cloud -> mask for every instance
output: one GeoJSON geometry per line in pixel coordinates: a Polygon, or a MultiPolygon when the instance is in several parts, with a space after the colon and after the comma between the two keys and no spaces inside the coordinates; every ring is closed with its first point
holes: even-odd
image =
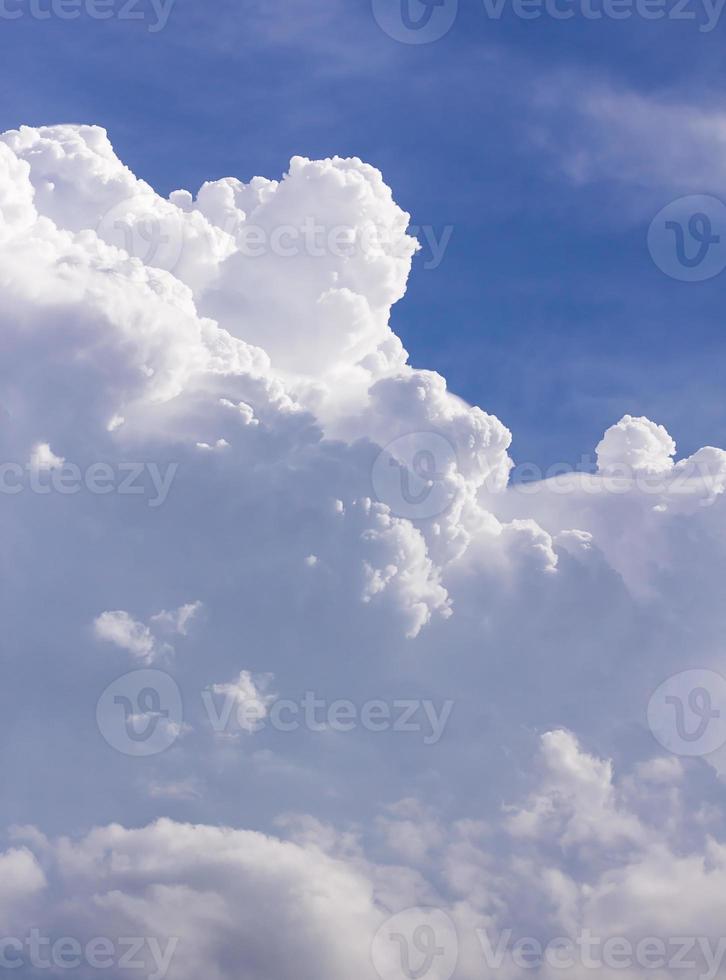
{"type": "MultiPolygon", "coordinates": [[[[573,956],[577,949],[597,963],[603,975],[633,977],[650,975],[635,954],[645,940],[660,936],[661,958],[678,956],[680,937],[694,936],[693,951],[706,973],[708,955],[720,957],[720,896],[726,871],[724,847],[700,831],[701,845],[684,851],[677,846],[679,828],[659,826],[640,813],[645,796],[638,782],[617,775],[611,762],[585,753],[571,732],[553,730],[541,738],[544,772],[527,774],[536,783],[528,801],[508,806],[507,834],[495,844],[486,825],[465,819],[445,829],[433,813],[411,798],[388,808],[378,827],[394,854],[424,866],[421,872],[370,858],[355,831],[341,832],[308,818],[289,819],[286,838],[226,827],[183,824],[164,818],[142,828],[98,827],[81,836],[40,843],[48,882],[36,871],[28,891],[38,898],[35,910],[43,931],[56,936],[70,929],[84,947],[90,936],[106,936],[115,950],[124,935],[146,936],[143,953],[148,971],[163,965],[168,980],[185,980],[203,969],[214,978],[249,977],[336,977],[343,968],[348,976],[373,980],[380,930],[391,917],[422,906],[438,910],[455,928],[456,977],[472,980],[476,977],[517,977],[515,938],[534,935],[543,947],[568,940],[573,961],[567,968],[542,962],[543,976],[580,976],[592,963],[573,956]],[[494,947],[503,942],[501,963],[487,962],[483,938],[494,947]],[[619,940],[619,962],[613,967],[608,958],[608,941],[619,940]],[[74,903],[55,903],[52,894],[73,892],[74,903]],[[557,837],[547,823],[564,820],[564,833],[557,837]],[[574,868],[566,858],[575,845],[581,858],[574,868]],[[529,820],[535,806],[547,822],[529,820]],[[631,969],[623,959],[623,942],[630,951],[631,969]]],[[[0,862],[38,867],[30,849],[3,854],[0,862]]],[[[697,827],[698,814],[691,812],[685,818],[697,827]]],[[[413,923],[423,910],[405,913],[413,923]]],[[[109,976],[123,975],[113,964],[109,976]]],[[[33,838],[31,827],[18,832],[33,838]]]]}
{"type": "Polygon", "coordinates": [[[276,695],[264,693],[273,677],[253,678],[249,671],[243,670],[234,682],[225,684],[214,684],[211,688],[212,693],[220,696],[227,702],[218,716],[220,732],[226,728],[232,709],[236,711],[236,721],[243,731],[254,732],[261,721],[267,717],[270,704],[274,702],[276,695]]]}
{"type": "Polygon", "coordinates": [[[38,443],[33,449],[30,457],[29,464],[32,470],[36,472],[61,468],[65,462],[65,460],[53,453],[50,447],[47,443],[38,443]]]}
{"type": "Polygon", "coordinates": [[[163,631],[167,633],[187,636],[191,622],[195,619],[203,608],[203,604],[199,600],[184,605],[170,612],[163,611],[152,616],[150,622],[163,631]]]}
{"type": "Polygon", "coordinates": [[[171,612],[163,611],[150,617],[149,626],[134,619],[128,612],[121,610],[104,612],[95,619],[93,625],[95,635],[100,640],[111,643],[131,654],[136,660],[150,665],[160,657],[174,652],[173,646],[159,638],[158,634],[186,636],[191,622],[201,609],[203,605],[199,600],[182,606],[171,612]]]}
{"type": "Polygon", "coordinates": [[[542,740],[542,760],[546,778],[542,786],[526,806],[513,812],[508,823],[510,833],[518,837],[531,837],[558,841],[561,847],[598,844],[613,847],[618,843],[633,843],[643,839],[644,833],[638,822],[618,806],[614,791],[612,765],[583,753],[574,735],[564,730],[546,733],[542,740]]]}
{"type": "MultiPolygon", "coordinates": [[[[56,473],[105,465],[121,476],[110,493],[7,492],[0,515],[6,551],[0,600],[9,664],[2,708],[9,733],[1,826],[19,825],[3,846],[0,905],[8,935],[23,935],[33,925],[80,940],[143,935],[146,973],[158,975],[174,938],[185,946],[165,967],[169,978],[374,977],[371,943],[392,914],[433,905],[456,924],[461,944],[456,977],[486,977],[477,930],[507,928],[541,936],[588,929],[636,938],[682,927],[715,941],[723,910],[723,746],[702,759],[664,759],[647,725],[649,701],[667,678],[695,668],[723,673],[726,452],[711,446],[678,460],[674,438],[655,421],[627,415],[608,430],[597,448],[599,469],[524,483],[510,481],[516,438],[499,418],[453,394],[439,373],[412,367],[391,323],[417,252],[407,219],[378,171],[358,159],[294,160],[280,180],[228,178],[163,198],[126,168],[98,127],[61,126],[13,131],[0,138],[2,459],[56,473]],[[257,726],[277,696],[299,705],[304,697],[408,717],[408,723],[379,727],[257,726]],[[153,467],[175,467],[174,485],[158,507],[149,508],[135,477],[153,467]],[[208,695],[247,719],[245,739],[216,739],[208,695]],[[435,744],[416,722],[420,705],[451,714],[435,744]],[[162,736],[143,753],[128,749],[159,724],[162,736]],[[110,692],[106,713],[96,711],[100,692],[110,692]],[[172,690],[175,712],[161,701],[172,690]]],[[[496,977],[518,976],[510,963],[496,977]]]]}
{"type": "Polygon", "coordinates": [[[127,651],[140,660],[149,663],[153,660],[156,652],[154,639],[148,627],[136,621],[125,610],[103,612],[94,622],[94,630],[97,637],[102,640],[110,642],[127,651]]]}
{"type": "Polygon", "coordinates": [[[538,108],[547,124],[537,126],[535,140],[557,160],[562,172],[577,185],[613,184],[628,202],[628,212],[652,209],[658,201],[662,207],[672,197],[698,193],[725,195],[726,177],[721,163],[726,139],[726,115],[716,100],[678,101],[663,95],[642,93],[580,73],[549,78],[536,97],[538,108]]]}
{"type": "Polygon", "coordinates": [[[627,414],[614,426],[608,429],[596,450],[599,471],[606,473],[621,468],[633,473],[656,474],[666,473],[674,467],[671,457],[676,453],[676,444],[662,425],[657,425],[646,418],[634,418],[627,414]]]}

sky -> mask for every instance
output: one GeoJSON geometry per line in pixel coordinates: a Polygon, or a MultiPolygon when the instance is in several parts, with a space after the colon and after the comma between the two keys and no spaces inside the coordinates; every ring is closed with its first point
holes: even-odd
{"type": "Polygon", "coordinates": [[[0,611],[3,682],[0,686],[0,970],[23,980],[72,975],[84,980],[518,980],[522,977],[715,980],[726,975],[726,663],[724,649],[726,458],[720,351],[726,240],[721,10],[715,0],[508,0],[504,1],[339,0],[201,5],[187,0],[0,0],[0,378],[0,611]]]}
{"type": "Polygon", "coordinates": [[[694,4],[683,11],[694,20],[592,19],[518,19],[508,2],[499,20],[490,18],[480,0],[460,0],[452,28],[440,39],[424,44],[399,43],[378,26],[369,0],[217,2],[212,13],[194,0],[176,0],[163,29],[151,31],[161,19],[145,0],[132,10],[144,20],[18,19],[4,24],[2,128],[74,121],[101,123],[132,171],[166,193],[180,186],[194,191],[209,177],[281,176],[292,156],[356,155],[380,168],[414,223],[452,232],[443,260],[432,270],[419,255],[406,300],[394,310],[396,326],[417,364],[442,370],[454,391],[496,413],[517,431],[517,462],[578,462],[602,430],[626,412],[656,416],[670,427],[685,451],[718,439],[725,422],[719,400],[719,280],[693,286],[668,279],[653,263],[647,248],[647,226],[660,208],[681,195],[723,193],[723,181],[714,157],[720,146],[721,25],[694,4]],[[716,133],[693,129],[682,145],[677,119],[684,110],[716,119],[716,133]],[[698,422],[689,415],[696,399],[701,407],[698,422]],[[546,437],[540,430],[543,411],[549,422],[546,437]],[[594,158],[605,152],[606,170],[594,158]]]}

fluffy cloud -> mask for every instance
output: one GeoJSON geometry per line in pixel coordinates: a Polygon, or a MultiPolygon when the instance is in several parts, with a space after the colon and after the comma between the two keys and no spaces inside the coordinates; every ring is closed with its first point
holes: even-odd
{"type": "MultiPolygon", "coordinates": [[[[657,422],[627,416],[608,430],[597,448],[599,470],[513,485],[513,436],[500,420],[452,394],[440,374],[412,368],[391,324],[417,245],[379,172],[358,160],[294,160],[280,181],[224,179],[162,198],[118,161],[105,133],[96,127],[59,126],[10,132],[0,138],[0,443],[2,450],[0,527],[6,547],[0,602],[9,661],[2,714],[18,752],[3,751],[9,793],[0,806],[4,828],[0,912],[16,937],[35,924],[56,936],[154,939],[140,953],[150,977],[175,936],[186,945],[165,967],[169,978],[360,977],[398,978],[395,956],[370,957],[389,915],[422,906],[439,907],[460,932],[457,977],[487,976],[477,930],[507,930],[541,937],[591,930],[636,939],[686,930],[715,941],[723,888],[723,848],[714,831],[723,803],[724,752],[683,762],[658,755],[646,723],[649,698],[669,675],[696,668],[723,671],[726,452],[709,446],[677,462],[675,441],[657,422]],[[279,698],[354,705],[357,717],[397,720],[341,732],[328,725],[277,729],[269,716],[271,676],[279,698]],[[207,694],[266,718],[240,739],[218,739],[207,694]],[[427,739],[416,708],[454,704],[440,739],[427,739]],[[124,751],[141,724],[164,724],[155,752],[124,751]],[[171,474],[162,502],[150,495],[149,474],[171,474]],[[153,679],[176,697],[174,717],[149,685],[153,679]],[[96,705],[102,690],[110,695],[96,732],[96,705]]],[[[495,975],[515,978],[518,966],[508,962],[495,975]]]]}
{"type": "Polygon", "coordinates": [[[598,469],[605,473],[624,468],[631,473],[657,474],[668,472],[673,466],[672,457],[676,451],[676,445],[663,426],[658,425],[645,418],[634,418],[627,414],[620,422],[608,429],[597,448],[598,469]]]}
{"type": "Polygon", "coordinates": [[[238,723],[241,730],[247,732],[254,732],[258,724],[267,716],[269,705],[275,700],[275,695],[265,693],[272,677],[254,678],[249,671],[243,670],[235,681],[230,683],[212,685],[211,691],[226,700],[227,706],[217,715],[221,731],[225,728],[225,718],[232,709],[236,710],[238,723]]]}
{"type": "MultiPolygon", "coordinates": [[[[356,978],[403,976],[400,964],[382,959],[381,937],[398,924],[415,953],[415,926],[439,909],[437,941],[455,946],[445,950],[458,978],[520,976],[519,944],[528,938],[528,967],[539,961],[541,976],[578,976],[597,965],[603,976],[641,977],[662,963],[662,976],[692,936],[690,976],[715,976],[725,957],[719,913],[726,869],[725,847],[705,832],[698,812],[686,817],[703,850],[678,846],[682,826],[660,826],[647,817],[648,789],[639,784],[642,773],[616,777],[612,763],[586,754],[570,732],[552,731],[540,742],[545,768],[527,801],[506,806],[505,834],[494,844],[491,827],[474,820],[460,820],[445,829],[433,813],[415,800],[400,800],[378,820],[379,843],[387,854],[372,861],[355,830],[342,833],[306,817],[287,821],[287,838],[228,828],[185,824],[163,819],[133,831],[116,825],[93,829],[83,837],[48,840],[27,827],[14,832],[30,844],[0,856],[1,865],[14,869],[3,888],[34,898],[34,913],[45,936],[75,936],[83,958],[93,937],[105,936],[112,950],[122,950],[125,937],[136,936],[146,975],[184,980],[202,971],[212,977],[333,977],[341,971],[356,978]],[[73,894],[73,903],[56,903],[53,893],[73,894]],[[574,846],[580,858],[573,869],[567,857],[574,846]],[[532,820],[533,806],[547,819],[532,820]],[[419,870],[407,869],[400,861],[412,862],[419,870]]],[[[669,789],[680,799],[680,773],[664,759],[653,759],[662,804],[669,789]]],[[[117,963],[109,963],[111,977],[124,975],[117,963]]],[[[78,976],[93,975],[84,961],[78,976]]]]}
{"type": "Polygon", "coordinates": [[[96,617],[93,624],[94,633],[99,640],[112,643],[131,654],[136,659],[148,665],[165,654],[174,653],[174,647],[159,638],[159,634],[186,636],[192,621],[202,607],[202,603],[198,601],[186,604],[171,612],[164,610],[150,617],[149,625],[137,621],[127,612],[122,610],[105,612],[96,617]]]}

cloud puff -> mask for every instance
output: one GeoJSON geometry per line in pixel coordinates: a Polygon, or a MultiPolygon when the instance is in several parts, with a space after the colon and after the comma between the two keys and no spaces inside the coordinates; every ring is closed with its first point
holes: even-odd
{"type": "Polygon", "coordinates": [[[159,639],[158,634],[186,636],[191,622],[202,608],[202,603],[197,601],[182,606],[171,612],[163,611],[152,616],[148,625],[135,620],[128,612],[122,610],[105,612],[96,617],[93,624],[94,632],[98,639],[112,643],[131,654],[136,660],[149,664],[165,654],[173,652],[173,647],[168,643],[159,639]]]}
{"type": "Polygon", "coordinates": [[[37,472],[44,470],[58,469],[62,467],[65,461],[63,458],[55,455],[47,443],[38,443],[32,450],[29,462],[30,468],[37,472]]]}
{"type": "Polygon", "coordinates": [[[267,717],[269,706],[275,699],[275,695],[265,693],[272,677],[253,678],[249,671],[243,670],[234,682],[212,685],[211,690],[214,694],[222,696],[227,703],[218,715],[220,730],[224,730],[233,709],[236,713],[236,719],[242,731],[254,732],[261,721],[267,717]]]}
{"type": "Polygon", "coordinates": [[[676,444],[663,426],[658,425],[643,417],[637,418],[627,415],[615,425],[608,429],[596,450],[599,470],[605,473],[624,469],[633,473],[658,474],[668,472],[673,466],[672,457],[676,451],[676,444]]]}
{"type": "Polygon", "coordinates": [[[149,663],[153,660],[156,652],[154,639],[148,627],[136,621],[125,610],[103,612],[94,622],[94,630],[97,637],[102,640],[113,643],[130,653],[139,660],[149,663]]]}

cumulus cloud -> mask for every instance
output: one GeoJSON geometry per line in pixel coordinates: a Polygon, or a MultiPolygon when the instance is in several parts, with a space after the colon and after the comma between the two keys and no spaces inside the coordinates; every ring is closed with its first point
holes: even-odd
{"type": "MultiPolygon", "coordinates": [[[[437,372],[413,368],[391,325],[418,247],[380,172],[359,160],[294,158],[280,180],[227,178],[163,198],[119,161],[105,132],[97,127],[56,126],[15,130],[0,137],[0,387],[2,456],[46,475],[105,467],[118,476],[109,493],[14,493],[3,497],[0,526],[7,549],[0,602],[10,663],[2,716],[24,753],[3,756],[12,796],[2,803],[2,826],[14,825],[0,858],[0,913],[17,936],[33,925],[79,940],[147,936],[141,955],[147,975],[213,978],[372,977],[381,964],[370,948],[391,915],[416,907],[439,907],[459,930],[458,978],[483,977],[481,930],[537,930],[540,937],[589,929],[636,939],[685,929],[714,940],[723,909],[724,847],[717,833],[726,763],[719,749],[696,761],[662,757],[646,725],[648,701],[666,678],[692,668],[723,672],[726,452],[710,446],[678,461],[674,439],[657,422],[628,415],[607,430],[597,448],[598,470],[523,484],[510,482],[517,437],[494,415],[457,397],[437,372]],[[327,725],[298,725],[294,734],[270,723],[275,698],[354,707],[354,717],[376,720],[343,733],[327,725]],[[153,509],[135,477],[151,465],[176,467],[173,490],[153,509]],[[442,738],[427,741],[416,708],[453,704],[442,738]],[[245,739],[219,739],[223,710],[235,712],[245,739]],[[142,760],[130,744],[159,729],[142,760]],[[108,694],[108,712],[95,713],[100,691],[108,694]]],[[[388,950],[385,980],[396,978],[395,951],[388,950]]],[[[508,960],[496,977],[519,976],[508,960]]]]}
{"type": "Polygon", "coordinates": [[[598,469],[602,472],[625,470],[634,473],[657,474],[668,472],[674,465],[671,457],[675,455],[676,445],[664,427],[656,424],[644,417],[634,418],[627,414],[615,425],[608,429],[596,450],[598,462],[598,469]]]}

